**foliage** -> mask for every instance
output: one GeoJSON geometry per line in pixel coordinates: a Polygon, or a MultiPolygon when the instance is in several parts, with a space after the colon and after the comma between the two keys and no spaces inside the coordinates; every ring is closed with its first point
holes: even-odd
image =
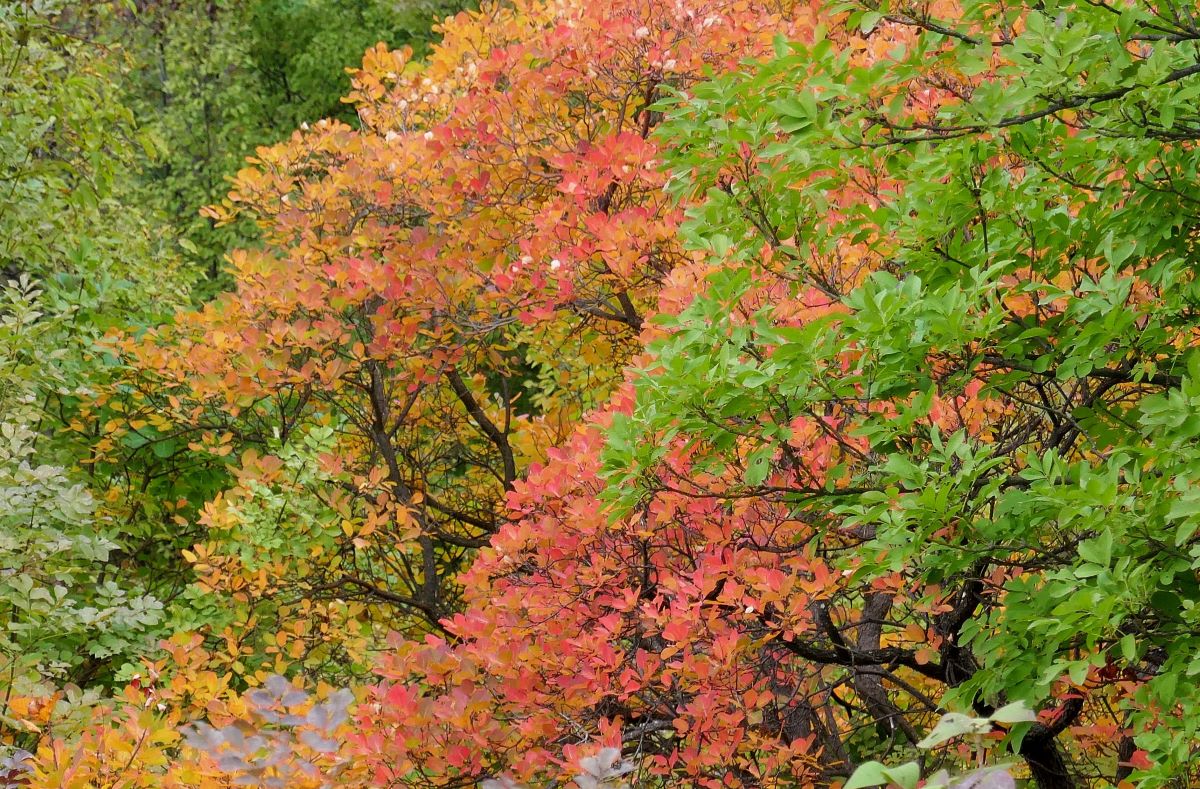
{"type": "Polygon", "coordinates": [[[240,173],[230,200],[210,213],[225,223],[241,212],[254,215],[269,246],[234,253],[236,290],[143,336],[126,338],[118,348],[134,375],[111,394],[131,404],[128,416],[230,460],[239,484],[209,504],[204,516],[209,539],[191,553],[207,587],[227,596],[241,624],[238,649],[307,633],[278,634],[259,625],[277,620],[280,600],[290,601],[287,625],[312,623],[301,609],[331,618],[330,633],[354,637],[369,621],[378,637],[387,628],[440,632],[459,604],[458,573],[504,521],[504,496],[586,410],[602,402],[618,381],[662,276],[680,257],[672,236],[676,216],[664,200],[648,134],[656,117],[649,107],[663,81],[687,83],[711,60],[767,46],[770,15],[705,25],[703,15],[651,36],[637,7],[560,9],[529,3],[491,6],[445,23],[445,38],[423,65],[382,47],[368,51],[352,92],[363,129],[323,120],[274,148],[260,150],[256,165],[240,173]]]}
{"type": "Polygon", "coordinates": [[[405,0],[396,3],[385,0],[356,0],[347,3],[324,0],[259,0],[249,6],[250,25],[248,46],[259,80],[266,86],[267,106],[277,108],[270,128],[280,137],[305,123],[332,117],[349,123],[356,120],[353,106],[341,102],[352,86],[345,70],[358,64],[363,53],[381,41],[391,47],[411,46],[418,58],[427,52],[434,25],[463,8],[464,3],[445,0],[405,0]]]}
{"type": "Polygon", "coordinates": [[[171,217],[186,257],[209,275],[197,294],[204,298],[229,283],[222,275],[223,257],[231,248],[249,243],[257,237],[250,221],[216,229],[199,211],[225,197],[229,180],[256,148],[286,137],[301,124],[327,117],[353,121],[353,112],[340,100],[350,88],[345,69],[359,62],[364,51],[380,41],[423,48],[436,19],[460,9],[458,0],[210,0],[202,3],[173,0],[138,0],[102,28],[106,36],[126,50],[131,67],[122,84],[149,140],[140,200],[171,217]]]}
{"type": "Polygon", "coordinates": [[[280,779],[296,789],[323,789],[335,776],[340,786],[362,786],[361,771],[339,751],[348,734],[344,721],[353,694],[321,685],[304,689],[276,676],[261,674],[250,678],[251,690],[242,693],[224,677],[206,669],[210,662],[197,637],[177,636],[162,644],[167,657],[146,663],[141,674],[118,697],[98,703],[65,705],[60,702],[41,712],[41,740],[23,785],[48,789],[92,789],[97,786],[227,789],[238,785],[277,786],[280,779]]]}
{"type": "Polygon", "coordinates": [[[5,626],[0,636],[0,658],[10,678],[94,680],[144,651],[153,641],[149,634],[162,617],[162,605],[122,568],[127,528],[101,509],[76,465],[87,456],[87,446],[65,429],[87,389],[106,379],[106,369],[92,356],[94,340],[108,328],[182,304],[187,277],[173,274],[173,261],[161,255],[152,224],[144,214],[121,207],[136,136],[128,110],[117,101],[113,68],[105,53],[88,50],[68,30],[80,21],[62,17],[56,4],[0,3],[0,49],[5,55],[0,87],[7,119],[0,129],[0,227],[5,281],[0,302],[0,495],[5,507],[0,517],[0,609],[5,626]]]}
{"type": "Polygon", "coordinates": [[[0,132],[0,166],[12,185],[0,214],[18,282],[0,311],[0,496],[0,615],[5,616],[1,780],[38,786],[576,786],[703,786],[1153,787],[1193,785],[1200,710],[1195,684],[1200,579],[1196,482],[1200,363],[1195,250],[1200,29],[1181,6],[1153,3],[841,0],[821,3],[726,0],[521,0],[491,3],[444,21],[428,54],[373,45],[351,77],[346,116],[307,122],[301,113],[331,111],[328,67],[368,28],[406,25],[376,3],[141,4],[133,60],[160,43],[157,96],[182,158],[157,175],[173,201],[215,200],[204,212],[234,238],[262,238],[230,254],[232,290],[185,309],[166,231],[134,209],[131,114],[115,98],[113,53],[82,40],[134,18],[101,5],[70,15],[0,2],[0,36],[17,53],[2,88],[17,120],[0,132]],[[298,131],[257,152],[224,200],[192,178],[212,176],[242,120],[264,108],[298,131]],[[230,88],[218,108],[204,75],[230,88]],[[172,71],[175,58],[194,59],[196,74],[172,71]]]}
{"type": "MultiPolygon", "coordinates": [[[[1016,785],[1008,764],[995,764],[977,767],[965,773],[953,777],[945,770],[940,770],[921,782],[921,763],[911,762],[890,768],[876,760],[859,764],[841,789],[863,789],[870,786],[897,785],[907,789],[915,789],[919,782],[924,789],[1015,789],[1016,785]]],[[[986,752],[988,736],[999,726],[1023,722],[1036,722],[1038,716],[1018,701],[997,710],[985,718],[978,718],[958,713],[945,713],[930,733],[917,744],[918,748],[926,749],[938,746],[953,738],[961,736],[973,740],[974,750],[980,755],[976,758],[981,763],[986,752]]]]}
{"type": "Polygon", "coordinates": [[[73,4],[0,2],[0,97],[5,121],[0,126],[0,440],[0,712],[0,754],[6,781],[21,782],[46,723],[54,716],[74,726],[86,718],[122,669],[151,650],[165,623],[163,596],[152,571],[155,546],[142,547],[147,524],[136,515],[120,518],[109,506],[107,476],[89,467],[91,433],[102,426],[80,421],[80,404],[110,380],[111,367],[96,353],[96,340],[109,329],[157,321],[186,302],[189,280],[161,241],[164,234],[149,213],[129,203],[138,137],[130,110],[120,102],[117,67],[109,52],[85,39],[93,19],[73,4]]]}
{"type": "Polygon", "coordinates": [[[176,294],[187,285],[186,275],[176,272],[171,254],[161,246],[157,228],[147,211],[127,205],[136,154],[142,141],[129,108],[121,103],[117,83],[119,73],[107,51],[87,46],[75,31],[82,21],[62,12],[70,4],[54,2],[29,3],[10,0],[0,4],[0,52],[4,52],[0,83],[6,119],[0,130],[0,266],[6,281],[26,274],[39,280],[53,313],[81,310],[77,325],[100,331],[123,324],[127,312],[149,313],[146,300],[156,300],[161,317],[180,303],[176,294]]]}
{"type": "Polygon", "coordinates": [[[910,11],[854,7],[770,61],[676,93],[664,152],[674,194],[694,206],[682,236],[712,262],[704,293],[671,318],[628,399],[551,455],[551,464],[515,485],[508,506],[520,519],[502,528],[465,577],[466,611],[447,620],[448,639],[406,644],[385,662],[380,715],[364,716],[365,748],[391,781],[453,781],[503,770],[528,777],[580,743],[631,747],[642,770],[702,784],[831,780],[888,742],[918,744],[917,729],[950,702],[986,715],[1016,699],[1041,707],[1039,719],[997,732],[1042,788],[1137,778],[1150,787],[1186,776],[1198,719],[1187,681],[1195,568],[1187,503],[1193,325],[1190,110],[1197,69],[1194,29],[1168,8],[1058,5],[1022,7],[979,2],[910,11]],[[598,496],[619,506],[615,517],[598,514],[598,496]]]}
{"type": "Polygon", "coordinates": [[[95,517],[95,503],[85,485],[61,467],[37,462],[37,398],[53,386],[61,353],[46,348],[33,336],[34,323],[45,317],[36,311],[37,292],[27,283],[6,292],[0,325],[0,375],[10,385],[0,400],[0,411],[6,415],[0,425],[0,501],[5,502],[0,525],[0,619],[7,623],[0,637],[0,656],[5,664],[36,662],[40,675],[51,677],[95,671],[94,661],[138,655],[150,645],[145,634],[162,619],[162,602],[123,587],[119,578],[107,578],[96,569],[113,563],[113,553],[119,548],[114,527],[95,517]]]}
{"type": "MultiPolygon", "coordinates": [[[[612,498],[644,508],[672,488],[740,503],[779,501],[795,527],[746,548],[789,551],[782,587],[744,592],[760,623],[791,651],[860,680],[863,665],[922,680],[923,694],[986,712],[1008,698],[1044,706],[1042,721],[1013,742],[1041,787],[1126,778],[1137,765],[1142,787],[1189,780],[1198,716],[1188,676],[1197,565],[1187,481],[1193,477],[1188,406],[1196,375],[1193,219],[1197,35],[1188,17],[1153,3],[1005,5],[971,1],[915,14],[885,6],[853,9],[848,18],[873,47],[897,27],[919,31],[912,43],[869,66],[856,63],[832,40],[781,48],[777,59],[749,73],[721,77],[673,105],[669,162],[677,195],[706,195],[682,232],[724,262],[708,293],[677,317],[638,386],[637,406],[610,443],[606,478],[612,498]],[[820,593],[780,594],[794,578],[827,574],[820,593]],[[763,279],[786,277],[794,300],[763,299],[763,279]],[[887,641],[866,645],[861,634],[882,627],[887,641]]],[[[925,703],[897,682],[908,716],[925,703]]]]}
{"type": "Polygon", "coordinates": [[[278,675],[269,676],[263,686],[248,693],[245,716],[219,728],[200,722],[185,732],[190,745],[214,757],[221,770],[235,776],[240,782],[276,789],[294,787],[314,779],[327,782],[348,765],[344,762],[325,771],[317,763],[324,756],[337,753],[340,746],[335,737],[348,717],[347,708],[354,700],[353,693],[344,689],[327,695],[324,699],[315,701],[305,692],[278,675]],[[304,749],[318,755],[312,762],[300,755],[304,749]]]}

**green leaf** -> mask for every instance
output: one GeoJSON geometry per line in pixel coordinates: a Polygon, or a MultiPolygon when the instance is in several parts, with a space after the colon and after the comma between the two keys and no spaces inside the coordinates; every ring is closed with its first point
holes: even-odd
{"type": "Polygon", "coordinates": [[[1032,722],[1037,720],[1036,712],[1032,710],[1022,701],[1018,701],[1006,705],[994,711],[988,718],[995,722],[1008,724],[1022,722],[1032,722]]]}
{"type": "Polygon", "coordinates": [[[1133,634],[1127,634],[1120,639],[1119,644],[1122,657],[1129,662],[1133,662],[1137,656],[1137,647],[1135,638],[1133,634]]]}
{"type": "Polygon", "coordinates": [[[882,785],[895,784],[906,789],[915,789],[919,781],[920,775],[920,767],[915,761],[894,767],[888,767],[877,761],[870,761],[862,764],[858,767],[844,785],[842,789],[860,789],[882,785]]]}
{"type": "Polygon", "coordinates": [[[885,772],[886,777],[895,784],[906,789],[915,789],[920,779],[920,766],[915,762],[910,762],[891,768],[885,772]]]}
{"type": "Polygon", "coordinates": [[[1094,538],[1080,543],[1078,550],[1080,558],[1106,568],[1110,563],[1113,544],[1112,532],[1106,529],[1101,534],[1094,538]]]}
{"type": "Polygon", "coordinates": [[[859,29],[861,33],[866,34],[872,32],[877,25],[884,19],[884,14],[877,12],[869,11],[862,14],[859,20],[859,29]]]}
{"type": "Polygon", "coordinates": [[[771,461],[775,453],[775,447],[768,445],[756,450],[749,456],[744,477],[745,484],[749,486],[760,485],[765,481],[771,470],[771,461]]]}
{"type": "Polygon", "coordinates": [[[867,787],[873,787],[884,785],[888,782],[887,767],[878,761],[869,761],[859,765],[844,785],[842,789],[863,789],[867,787]]]}
{"type": "Polygon", "coordinates": [[[992,731],[992,723],[987,719],[976,718],[957,713],[946,713],[941,718],[932,731],[916,745],[920,748],[927,749],[932,748],[958,736],[967,735],[979,735],[986,734],[992,731]]]}

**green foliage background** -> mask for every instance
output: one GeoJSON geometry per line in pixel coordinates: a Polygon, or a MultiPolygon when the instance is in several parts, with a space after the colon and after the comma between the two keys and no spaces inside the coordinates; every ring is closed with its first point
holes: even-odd
{"type": "Polygon", "coordinates": [[[226,284],[221,274],[222,258],[229,249],[253,242],[255,229],[247,222],[217,229],[198,213],[202,207],[220,202],[228,190],[227,178],[240,169],[256,147],[284,139],[303,123],[331,117],[354,123],[354,111],[340,100],[350,87],[346,69],[359,66],[364,51],[381,40],[394,48],[407,44],[422,53],[434,36],[432,28],[441,19],[464,8],[463,0],[139,0],[116,10],[98,30],[102,39],[122,48],[128,65],[121,87],[147,141],[140,182],[145,202],[173,220],[185,258],[205,274],[197,293],[201,300],[226,284]]]}

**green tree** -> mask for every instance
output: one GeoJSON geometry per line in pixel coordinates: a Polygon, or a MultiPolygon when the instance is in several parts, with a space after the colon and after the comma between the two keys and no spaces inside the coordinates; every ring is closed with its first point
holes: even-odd
{"type": "Polygon", "coordinates": [[[153,643],[155,629],[163,620],[163,606],[134,555],[141,519],[119,520],[99,504],[111,480],[85,467],[94,437],[79,429],[80,405],[111,373],[96,345],[107,329],[156,323],[188,300],[189,277],[171,250],[170,233],[133,202],[140,138],[131,111],[121,100],[119,63],[110,51],[86,39],[106,13],[104,7],[82,8],[69,3],[0,2],[0,237],[0,645],[0,663],[10,684],[17,677],[84,683],[108,680],[122,663],[133,660],[153,643]]]}
{"type": "Polygon", "coordinates": [[[152,647],[154,628],[163,621],[163,603],[143,590],[118,559],[123,535],[119,523],[96,512],[96,504],[84,473],[47,461],[42,432],[47,426],[42,407],[47,398],[73,390],[65,352],[46,337],[62,337],[68,318],[41,313],[38,308],[42,295],[26,278],[0,291],[0,380],[4,381],[0,399],[0,597],[0,668],[10,676],[33,673],[43,679],[86,684],[96,679],[114,659],[132,660],[152,647]]]}
{"type": "Polygon", "coordinates": [[[923,696],[984,714],[1007,701],[1025,700],[1046,712],[1016,746],[1042,788],[1122,780],[1138,765],[1141,786],[1195,785],[1194,757],[1200,738],[1200,694],[1194,681],[1200,648],[1200,451],[1200,320],[1196,241],[1200,200],[1200,30],[1190,9],[1171,3],[1007,3],[967,0],[935,9],[888,2],[844,4],[856,46],[816,33],[808,44],[780,44],[777,59],[691,89],[668,104],[668,163],[676,195],[705,198],[684,227],[687,240],[720,264],[706,292],[675,319],[640,382],[633,416],[619,420],[609,448],[609,494],[629,508],[671,489],[742,502],[756,498],[786,502],[797,521],[811,526],[809,549],[843,574],[800,646],[855,684],[879,659],[841,638],[870,621],[889,638],[884,671],[908,663],[934,686],[914,695],[892,687],[893,720],[921,709],[923,696]],[[690,475],[670,459],[686,445],[690,475]],[[856,53],[875,49],[888,55],[866,64],[856,53]],[[736,471],[736,483],[717,484],[722,471],[736,471]]]}

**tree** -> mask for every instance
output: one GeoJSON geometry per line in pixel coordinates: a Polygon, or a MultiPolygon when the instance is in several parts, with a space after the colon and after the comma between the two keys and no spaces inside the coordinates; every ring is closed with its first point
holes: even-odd
{"type": "Polygon", "coordinates": [[[504,500],[523,474],[616,386],[663,276],[682,257],[673,237],[677,213],[665,200],[649,134],[658,116],[650,107],[665,84],[689,84],[711,63],[726,63],[767,46],[779,17],[763,12],[723,17],[699,5],[690,18],[655,4],[553,7],[530,3],[488,6],[445,23],[443,41],[422,65],[381,46],[368,52],[352,93],[363,129],[326,120],[299,131],[285,144],[260,150],[255,165],[240,173],[228,203],[211,211],[222,222],[248,212],[261,226],[267,246],[234,253],[237,290],[121,346],[133,376],[110,395],[131,404],[128,419],[148,422],[231,461],[239,483],[207,508],[208,539],[191,554],[205,585],[230,599],[238,655],[269,656],[280,638],[319,636],[318,660],[347,667],[357,661],[334,659],[339,631],[354,640],[364,627],[438,633],[461,602],[457,575],[506,520],[504,500]],[[254,623],[326,621],[329,633],[278,633],[254,623]]]}
{"type": "Polygon", "coordinates": [[[1137,779],[1142,786],[1189,785],[1197,719],[1189,672],[1196,583],[1192,505],[1195,362],[1194,253],[1196,26],[1182,10],[1154,4],[842,5],[823,18],[830,31],[779,49],[775,58],[674,95],[662,141],[673,193],[691,207],[682,238],[709,259],[670,277],[704,284],[695,300],[681,299],[632,389],[513,490],[513,515],[463,580],[469,599],[444,638],[405,644],[388,658],[375,706],[362,709],[363,748],[384,782],[445,785],[486,775],[541,776],[582,748],[623,747],[643,772],[706,785],[828,785],[858,762],[907,741],[947,707],[986,716],[1019,699],[1042,710],[1035,724],[997,725],[990,741],[1017,754],[1040,788],[1137,779]]]}
{"type": "Polygon", "coordinates": [[[85,39],[93,19],[72,4],[0,2],[0,96],[6,121],[0,129],[0,418],[0,724],[0,754],[8,774],[26,762],[19,749],[35,745],[45,714],[58,710],[70,717],[122,679],[121,671],[152,647],[165,625],[163,588],[153,573],[155,549],[138,550],[157,525],[150,518],[122,517],[108,506],[108,477],[87,466],[92,436],[81,420],[81,403],[110,381],[110,369],[96,350],[97,339],[110,328],[155,321],[186,303],[187,282],[152,216],[127,203],[138,137],[129,109],[118,98],[119,69],[110,52],[85,39]]]}
{"type": "MultiPolygon", "coordinates": [[[[40,785],[220,785],[250,781],[489,787],[555,783],[777,787],[970,782],[1013,786],[1013,770],[1039,787],[1192,785],[1199,715],[1193,684],[1199,559],[1194,488],[1200,367],[1194,270],[1200,30],[1176,5],[945,0],[926,5],[520,0],[453,17],[424,63],[381,45],[367,51],[350,95],[360,127],[322,120],[258,154],[210,218],[257,222],[264,244],[232,254],[236,289],[153,329],[115,335],[107,348],[100,378],[74,432],[104,424],[89,470],[145,485],[95,516],[69,462],[32,465],[38,429],[14,430],[0,489],[28,506],[9,527],[40,559],[36,567],[5,559],[0,606],[31,613],[5,637],[13,652],[51,626],[64,645],[111,645],[23,586],[60,586],[92,608],[110,604],[85,567],[105,546],[86,533],[118,511],[147,526],[157,556],[180,545],[198,580],[172,623],[203,635],[176,635],[118,703],[16,694],[11,723],[40,734],[31,774],[40,785]],[[360,691],[353,734],[341,723],[350,699],[318,681],[356,682],[377,657],[378,684],[360,691]]],[[[0,358],[22,380],[49,368],[19,316],[15,355],[0,358]]],[[[74,416],[79,392],[39,381],[22,406],[48,399],[74,416]]],[[[0,766],[23,773],[31,760],[18,752],[0,766]]],[[[136,557],[124,525],[110,541],[136,557]]],[[[17,148],[31,162],[50,146],[17,148]]],[[[37,197],[42,178],[17,186],[37,197]]]]}
{"type": "Polygon", "coordinates": [[[154,642],[155,627],[163,621],[163,603],[141,589],[137,580],[123,577],[116,562],[123,535],[118,525],[96,514],[96,503],[82,476],[51,461],[53,454],[38,446],[44,422],[40,407],[47,398],[70,391],[62,365],[64,353],[39,341],[62,330],[61,316],[45,315],[36,309],[40,294],[27,279],[4,289],[0,325],[0,373],[5,383],[0,398],[4,419],[0,423],[0,501],[5,502],[0,522],[0,616],[5,624],[0,634],[0,667],[6,675],[4,700],[0,707],[0,746],[31,744],[21,699],[48,695],[53,684],[68,680],[85,684],[124,662],[136,658],[154,642]]]}

